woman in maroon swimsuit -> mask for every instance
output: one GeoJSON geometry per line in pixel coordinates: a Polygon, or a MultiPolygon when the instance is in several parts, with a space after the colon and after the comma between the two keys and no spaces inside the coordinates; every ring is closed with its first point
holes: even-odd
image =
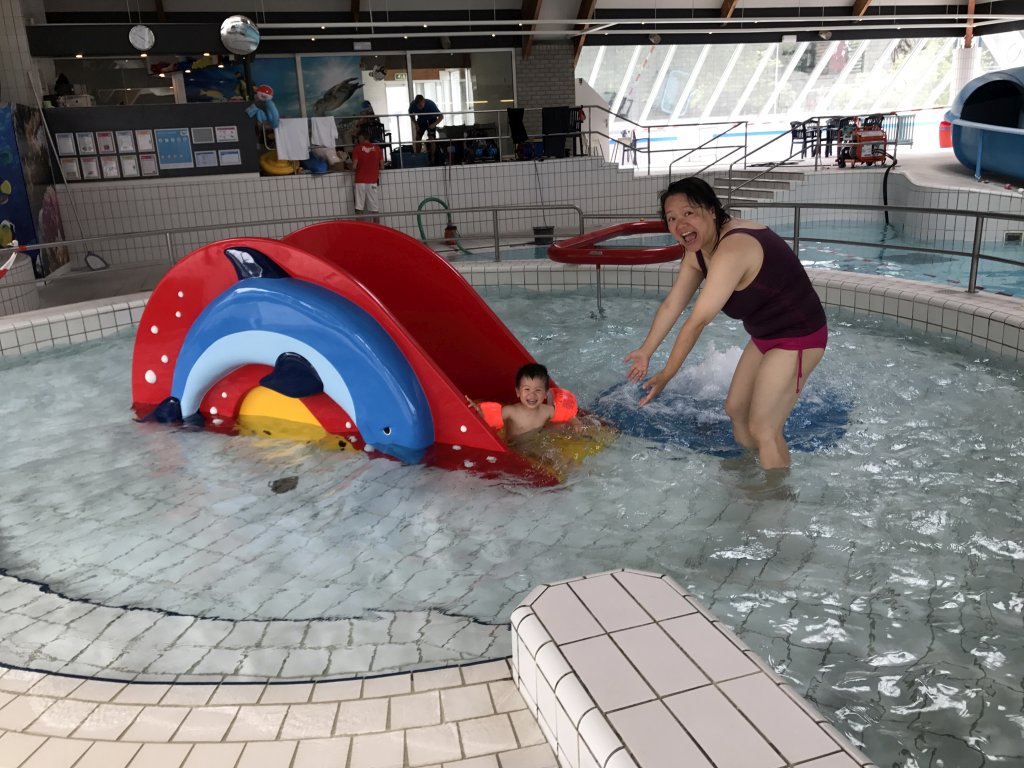
{"type": "Polygon", "coordinates": [[[764,470],[788,467],[790,454],[782,432],[806,379],[823,357],[827,340],[826,319],[822,305],[796,255],[785,241],[761,223],[731,219],[709,184],[694,176],[672,183],[661,196],[662,215],[670,233],[685,249],[681,265],[671,290],[658,308],[644,344],[624,357],[631,365],[626,378],[637,382],[647,376],[650,358],[703,283],[703,287],[679,332],[664,368],[642,383],[647,392],[640,402],[641,407],[658,395],[683,364],[704,327],[721,311],[740,321],[751,336],[734,373],[725,404],[738,444],[757,451],[764,470]]]}

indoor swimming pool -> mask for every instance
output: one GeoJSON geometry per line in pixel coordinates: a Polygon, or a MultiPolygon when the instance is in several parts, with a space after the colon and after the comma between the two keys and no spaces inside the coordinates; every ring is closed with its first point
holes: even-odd
{"type": "MultiPolygon", "coordinates": [[[[283,677],[314,680],[358,670],[333,662],[362,654],[373,671],[420,668],[457,659],[496,658],[510,653],[503,623],[535,584],[623,567],[667,573],[692,592],[881,765],[962,767],[1023,760],[1024,669],[1020,464],[1024,451],[1020,369],[963,342],[926,335],[880,320],[831,312],[829,352],[808,383],[806,399],[840,391],[851,405],[844,434],[831,448],[795,455],[789,476],[775,484],[743,458],[718,458],[673,444],[621,436],[554,489],[290,444],[134,423],[130,408],[130,335],[2,362],[5,451],[1,529],[0,663],[97,677],[158,679],[283,677]],[[285,654],[297,648],[307,663],[283,667],[285,654]],[[26,592],[47,598],[41,611],[26,592]]],[[[622,356],[642,341],[656,301],[612,294],[605,299],[606,317],[596,320],[590,291],[562,296],[481,290],[527,349],[587,406],[623,380],[622,356]]],[[[680,396],[659,415],[667,421],[688,416],[679,409],[723,399],[743,329],[723,317],[710,326],[673,386],[680,396]]],[[[724,421],[720,406],[704,405],[704,420],[724,421]]]]}

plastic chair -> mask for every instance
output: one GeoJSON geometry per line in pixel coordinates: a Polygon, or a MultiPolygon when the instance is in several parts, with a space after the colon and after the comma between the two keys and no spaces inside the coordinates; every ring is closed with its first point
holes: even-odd
{"type": "Polygon", "coordinates": [[[842,118],[834,117],[827,120],[824,132],[824,140],[825,144],[824,157],[831,157],[833,153],[833,143],[838,144],[841,138],[841,128],[842,118]]]}
{"type": "Polygon", "coordinates": [[[571,151],[573,156],[586,154],[584,152],[582,125],[586,117],[583,107],[579,106],[571,108],[569,118],[569,137],[571,141],[571,151]]]}
{"type": "Polygon", "coordinates": [[[819,151],[820,133],[820,126],[817,120],[791,121],[791,156],[795,154],[796,146],[800,145],[801,158],[806,158],[809,146],[813,155],[817,155],[819,151]]]}
{"type": "Polygon", "coordinates": [[[385,156],[386,161],[390,162],[391,158],[391,133],[386,131],[383,124],[380,120],[376,118],[364,125],[367,132],[369,141],[380,146],[385,156]]]}

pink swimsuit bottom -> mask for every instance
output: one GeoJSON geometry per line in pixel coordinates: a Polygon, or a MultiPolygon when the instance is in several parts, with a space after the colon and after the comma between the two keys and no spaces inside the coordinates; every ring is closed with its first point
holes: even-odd
{"type": "Polygon", "coordinates": [[[803,376],[802,369],[802,352],[806,349],[826,348],[828,335],[827,325],[823,325],[820,329],[808,335],[797,337],[786,337],[771,339],[760,339],[752,337],[751,340],[762,354],[766,354],[769,350],[778,348],[798,352],[797,361],[797,375],[796,392],[800,393],[800,382],[803,376]]]}

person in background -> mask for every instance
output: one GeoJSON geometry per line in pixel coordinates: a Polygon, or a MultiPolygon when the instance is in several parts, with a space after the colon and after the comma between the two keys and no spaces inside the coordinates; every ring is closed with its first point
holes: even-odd
{"type": "Polygon", "coordinates": [[[442,122],[444,117],[435,102],[420,95],[416,95],[409,107],[409,114],[413,125],[414,139],[413,144],[414,152],[428,151],[432,154],[432,147],[428,148],[426,144],[422,139],[425,133],[429,139],[437,139],[437,126],[442,122]]]}
{"type": "MultiPolygon", "coordinates": [[[[358,142],[352,151],[352,162],[354,170],[354,187],[355,211],[357,215],[368,213],[378,214],[380,210],[380,174],[384,164],[383,152],[380,147],[370,142],[365,127],[357,135],[358,142]]],[[[379,216],[374,215],[371,220],[379,224],[379,216]]]]}
{"type": "Polygon", "coordinates": [[[374,110],[370,101],[364,100],[350,136],[350,141],[353,146],[359,142],[359,133],[365,130],[366,134],[369,138],[373,138],[373,133],[369,126],[379,121],[375,114],[374,110]]]}
{"type": "Polygon", "coordinates": [[[663,369],[642,383],[647,392],[639,404],[643,407],[664,389],[692,350],[701,332],[720,311],[742,321],[751,338],[738,361],[724,406],[738,444],[757,451],[763,470],[789,467],[790,455],[782,431],[805,381],[824,356],[828,332],[823,306],[797,256],[786,242],[766,226],[753,221],[732,219],[711,187],[697,176],[674,181],[660,196],[662,215],[669,231],[684,251],[677,278],[657,311],[643,344],[623,359],[631,364],[626,377],[635,382],[647,377],[649,360],[701,286],[701,291],[679,332],[663,369]]]}

